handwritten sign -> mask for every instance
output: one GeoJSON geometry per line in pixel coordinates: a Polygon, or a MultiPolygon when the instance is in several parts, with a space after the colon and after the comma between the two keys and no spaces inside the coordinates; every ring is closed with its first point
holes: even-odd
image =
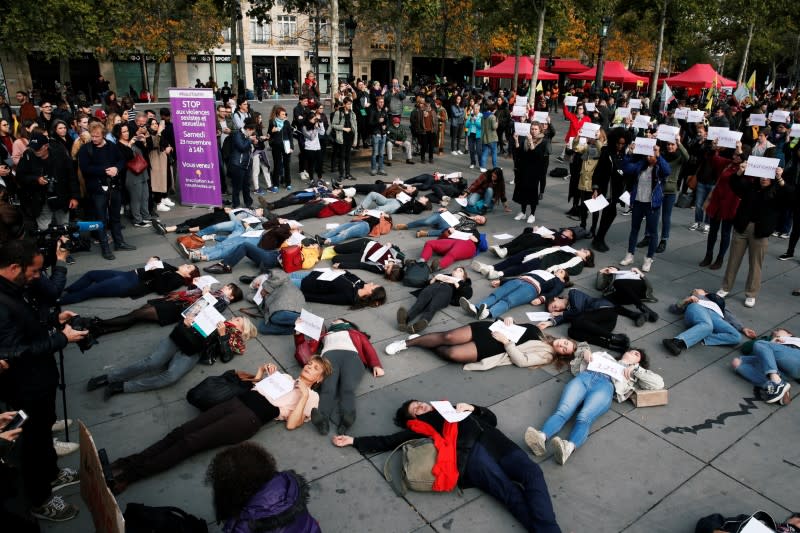
{"type": "Polygon", "coordinates": [[[549,113],[545,111],[535,111],[533,117],[533,122],[547,123],[549,120],[549,113]]]}
{"type": "Polygon", "coordinates": [[[749,124],[752,126],[766,126],[766,114],[751,114],[749,118],[749,124]]]}
{"type": "Polygon", "coordinates": [[[649,128],[650,124],[650,117],[646,115],[637,115],[635,118],[633,123],[634,127],[639,128],[645,129],[649,128]]]}
{"type": "Polygon", "coordinates": [[[294,387],[294,380],[291,376],[279,372],[275,372],[258,382],[255,387],[258,392],[269,400],[276,401],[283,396],[291,392],[294,387]]]}
{"type": "Polygon", "coordinates": [[[739,131],[730,131],[730,130],[719,135],[717,142],[718,146],[728,148],[735,148],[737,143],[741,140],[743,133],[739,131]]]}
{"type": "Polygon", "coordinates": [[[596,110],[596,106],[595,104],[591,102],[587,102],[585,105],[586,111],[591,112],[597,111],[596,110]]]}
{"type": "Polygon", "coordinates": [[[800,123],[795,123],[797,124],[793,124],[789,133],[789,137],[800,137],[800,123]]]}
{"type": "Polygon", "coordinates": [[[467,418],[472,413],[469,411],[464,411],[462,412],[456,411],[455,407],[448,401],[431,401],[430,404],[446,421],[453,423],[459,422],[467,418]]]}
{"type": "Polygon", "coordinates": [[[577,96],[565,96],[564,101],[564,105],[568,107],[573,107],[577,105],[578,100],[577,96]]]}
{"type": "Polygon", "coordinates": [[[512,109],[512,116],[516,116],[523,117],[527,116],[527,107],[524,105],[514,105],[512,109]]]}
{"type": "Polygon", "coordinates": [[[750,156],[748,159],[745,171],[745,175],[761,178],[771,179],[775,179],[775,171],[779,164],[780,160],[776,158],[772,158],[755,156],[750,156]]]}
{"type": "Polygon", "coordinates": [[[324,323],[324,319],[304,309],[301,309],[300,320],[296,322],[295,329],[297,332],[305,335],[315,340],[319,340],[324,323]]]}
{"type": "Polygon", "coordinates": [[[631,116],[631,109],[626,107],[624,108],[617,108],[615,111],[615,117],[621,119],[627,118],[631,116]]]}
{"type": "Polygon", "coordinates": [[[658,139],[652,138],[642,138],[640,137],[635,139],[633,153],[642,155],[651,156],[654,154],[654,150],[657,140],[658,139]]]}
{"type": "Polygon", "coordinates": [[[698,111],[690,110],[688,113],[686,121],[689,123],[700,123],[704,122],[705,115],[703,111],[697,110],[698,111]]]}
{"type": "Polygon", "coordinates": [[[591,138],[597,138],[598,132],[601,128],[600,124],[596,124],[589,122],[582,125],[578,135],[582,137],[591,138]]]}
{"type": "Polygon", "coordinates": [[[501,320],[496,320],[489,328],[490,331],[500,333],[507,337],[512,342],[516,344],[524,334],[526,330],[522,327],[517,325],[507,325],[501,320]]]}
{"type": "Polygon", "coordinates": [[[641,99],[637,99],[631,98],[629,101],[629,105],[630,109],[641,109],[641,99]]]}
{"type": "Polygon", "coordinates": [[[515,134],[519,137],[527,137],[530,132],[530,124],[525,122],[514,122],[514,130],[515,134]]]}
{"type": "Polygon", "coordinates": [[[439,213],[440,218],[446,222],[451,228],[459,224],[461,220],[459,217],[448,211],[443,212],[439,213]]]}
{"type": "Polygon", "coordinates": [[[771,122],[782,123],[789,123],[790,115],[788,111],[780,110],[776,110],[772,112],[770,118],[771,122]]]}
{"type": "Polygon", "coordinates": [[[592,354],[592,361],[588,364],[587,369],[588,370],[604,374],[609,376],[613,379],[622,382],[626,381],[624,374],[625,366],[609,358],[612,357],[605,352],[598,352],[592,354]]]}
{"type": "Polygon", "coordinates": [[[681,120],[686,120],[688,116],[689,110],[690,112],[689,108],[676,108],[674,112],[674,115],[676,119],[681,120]]]}
{"type": "Polygon", "coordinates": [[[713,141],[718,139],[720,135],[730,130],[726,127],[718,127],[710,126],[708,129],[707,139],[713,141]]]}
{"type": "Polygon", "coordinates": [[[680,131],[679,127],[672,126],[664,124],[660,124],[656,133],[656,139],[670,143],[675,143],[678,135],[680,131]]]}

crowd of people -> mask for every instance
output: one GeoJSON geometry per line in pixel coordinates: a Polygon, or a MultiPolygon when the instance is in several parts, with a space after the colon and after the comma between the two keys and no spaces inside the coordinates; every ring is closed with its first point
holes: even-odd
{"type": "MultiPolygon", "coordinates": [[[[433,437],[437,451],[435,490],[475,486],[494,496],[529,531],[560,531],[541,468],[498,427],[490,408],[459,402],[454,409],[470,416],[452,424],[429,401],[407,400],[395,413],[398,434],[351,437],[360,404],[355,391],[367,371],[377,380],[386,374],[370,336],[381,324],[360,327],[338,312],[331,313],[317,338],[305,335],[302,312],[307,302],[361,309],[385,305],[389,284],[409,286],[415,303],[397,310],[396,327],[410,335],[385,346],[390,357],[418,346],[474,372],[502,366],[569,368],[572,374],[553,413],[520,436],[537,457],[550,450],[562,466],[587,441],[592,423],[616,401],[625,401],[637,391],[664,389],[668,384],[647,366],[651,357],[619,330],[620,315],[638,327],[661,318],[646,304],[657,300],[648,276],[658,254],[670,254],[671,212],[681,197],[694,206],[694,221],[688,229],[709,234],[700,267],[726,270],[720,287],[697,288],[669,308],[684,317],[686,331],[662,341],[667,354],[678,356],[695,345],[738,345],[743,336],[753,340],[730,365],[771,405],[791,402],[790,379],[800,379],[800,343],[785,327],[762,339],[733,315],[729,298],[746,251],[749,257],[744,307],[756,306],[769,237],[788,239],[787,261],[800,237],[800,137],[789,133],[800,120],[800,106],[792,94],[765,94],[756,101],[722,97],[700,122],[688,122],[685,110],[697,111],[699,100],[675,100],[654,111],[628,91],[565,90],[578,101],[560,107],[553,92],[531,94],[522,116],[510,112],[522,98],[515,91],[487,94],[445,86],[412,94],[394,78],[388,85],[341,82],[327,114],[310,72],[293,111],[276,104],[266,121],[241,95],[216,107],[222,183],[231,204],[183,221],[162,222],[158,214],[169,212],[175,192],[175,141],[167,110],[141,112],[109,90],[102,116],[87,110],[57,115],[51,102],[41,102],[39,113],[22,93],[18,112],[0,119],[0,302],[0,394],[12,411],[0,416],[4,425],[20,410],[29,416],[22,430],[0,432],[0,444],[20,440],[25,499],[33,516],[58,522],[74,518],[78,509],[53,492],[80,481],[77,471],[57,466],[58,443],[50,435],[57,426],[55,398],[59,377],[54,354],[69,344],[112,334],[142,323],[174,326],[145,359],[99,371],[86,383],[89,391],[103,388],[103,399],[171,386],[201,363],[230,362],[258,335],[293,335],[299,376],[289,376],[271,362],[237,378],[242,392],[225,398],[142,451],[112,461],[108,483],[115,494],[202,451],[233,444],[215,457],[209,469],[217,518],[228,531],[249,531],[276,518],[255,500],[287,496],[292,511],[283,517],[299,531],[321,530],[306,508],[308,482],[291,470],[278,472],[273,456],[248,440],[273,419],[292,431],[309,422],[337,446],[352,446],[362,453],[388,451],[413,438],[433,437]],[[42,235],[77,219],[102,221],[91,237],[109,262],[117,251],[136,251],[122,233],[125,210],[134,226],[179,236],[178,247],[189,263],[175,267],[153,256],[135,270],[90,270],[67,286],[67,271],[78,252],[57,237],[42,250],[42,235]],[[537,218],[536,211],[544,196],[557,124],[565,125],[565,149],[556,159],[568,166],[570,228],[537,218]],[[139,298],[154,293],[158,296],[111,318],[90,317],[84,329],[68,306],[95,298],[139,298]],[[607,235],[619,209],[630,216],[630,232],[618,267],[609,265],[607,235]],[[219,315],[244,298],[257,304],[255,317],[225,317],[204,330],[193,308],[207,302],[219,315]],[[201,274],[229,275],[246,256],[260,272],[217,287],[201,284],[201,274]],[[423,333],[448,306],[459,307],[474,321],[448,330],[423,333]],[[482,226],[500,216],[519,234],[490,248],[482,226]],[[460,173],[425,172],[444,153],[447,136],[453,158],[469,154],[460,173]],[[423,163],[421,174],[406,180],[387,178],[396,151],[408,165],[423,163]],[[570,278],[598,265],[596,296],[572,287],[570,278]],[[391,242],[393,233],[406,230],[425,240],[416,256],[391,242]],[[515,324],[508,311],[525,304],[547,313],[547,319],[515,324]],[[355,179],[350,162],[360,147],[369,150],[369,179],[355,179]],[[748,172],[748,158],[755,156],[779,160],[772,174],[748,172]],[[300,219],[331,218],[325,232],[305,232],[300,219]],[[244,467],[252,478],[246,490],[231,485],[231,475],[244,467]],[[494,289],[489,295],[473,302],[473,288],[481,283],[494,289]],[[568,336],[551,336],[544,331],[567,322],[568,336]],[[739,141],[729,142],[719,128],[741,133],[739,141]],[[566,438],[558,434],[572,416],[576,422],[566,438]],[[633,266],[638,248],[647,249],[640,266],[633,266]],[[411,105],[408,132],[403,125],[405,105],[411,105]],[[363,278],[352,271],[362,269],[380,278],[363,278]],[[590,240],[592,249],[576,247],[579,239],[590,240]]],[[[35,524],[4,510],[3,517],[20,531],[37,531],[35,524]]]]}

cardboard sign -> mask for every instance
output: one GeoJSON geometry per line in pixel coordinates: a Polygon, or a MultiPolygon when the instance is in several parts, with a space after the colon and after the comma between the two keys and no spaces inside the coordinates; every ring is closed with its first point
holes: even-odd
{"type": "Polygon", "coordinates": [[[755,156],[750,156],[748,159],[744,175],[761,178],[774,179],[775,177],[775,171],[779,164],[780,160],[777,158],[771,158],[755,156]]]}
{"type": "Polygon", "coordinates": [[[82,421],[78,420],[79,430],[80,456],[80,493],[91,514],[96,531],[111,533],[125,533],[125,523],[123,515],[111,490],[107,487],[97,449],[90,433],[82,421]]]}

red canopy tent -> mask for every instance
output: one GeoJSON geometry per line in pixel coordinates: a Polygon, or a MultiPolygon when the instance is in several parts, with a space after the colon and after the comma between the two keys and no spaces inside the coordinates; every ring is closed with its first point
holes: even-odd
{"type": "Polygon", "coordinates": [[[540,68],[549,68],[549,71],[555,73],[567,73],[565,74],[585,72],[588,67],[584,65],[579,61],[574,59],[554,59],[555,65],[551,67],[547,67],[547,63],[548,59],[542,58],[540,61],[540,68]]]}
{"type": "MultiPolygon", "coordinates": [[[[610,81],[617,83],[634,83],[641,80],[646,85],[650,81],[645,77],[639,76],[629,71],[618,61],[604,61],[603,80],[610,81]]],[[[570,74],[569,77],[573,79],[588,80],[592,80],[596,79],[596,66],[583,72],[575,74],[570,74]]]]}
{"type": "Polygon", "coordinates": [[[718,74],[710,64],[696,64],[685,71],[677,75],[670,77],[665,80],[669,85],[697,89],[710,88],[716,78],[720,87],[736,87],[737,81],[725,78],[718,74]]]}
{"type": "MultiPolygon", "coordinates": [[[[475,70],[475,76],[503,78],[513,78],[514,74],[515,56],[510,56],[496,65],[487,69],[475,70]]],[[[530,79],[532,74],[533,64],[528,56],[519,56],[518,79],[530,79]]],[[[538,79],[542,81],[553,81],[558,80],[558,75],[543,70],[539,70],[538,79]]]]}

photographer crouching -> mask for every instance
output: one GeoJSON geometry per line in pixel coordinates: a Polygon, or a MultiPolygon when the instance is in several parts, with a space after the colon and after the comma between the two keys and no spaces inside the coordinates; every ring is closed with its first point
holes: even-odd
{"type": "Polygon", "coordinates": [[[59,469],[50,431],[56,419],[55,400],[60,377],[54,354],[70,343],[78,343],[87,336],[88,331],[77,331],[68,323],[76,314],[70,311],[55,312],[53,307],[66,279],[65,251],[57,245],[57,263],[53,270],[53,277],[45,282],[40,281],[45,257],[35,243],[24,240],[13,240],[0,245],[0,369],[0,388],[6,401],[16,410],[24,410],[28,417],[25,426],[24,437],[20,439],[20,455],[25,497],[33,515],[44,520],[63,521],[75,518],[79,510],[52,492],[79,482],[78,473],[68,468],[59,469]]]}

